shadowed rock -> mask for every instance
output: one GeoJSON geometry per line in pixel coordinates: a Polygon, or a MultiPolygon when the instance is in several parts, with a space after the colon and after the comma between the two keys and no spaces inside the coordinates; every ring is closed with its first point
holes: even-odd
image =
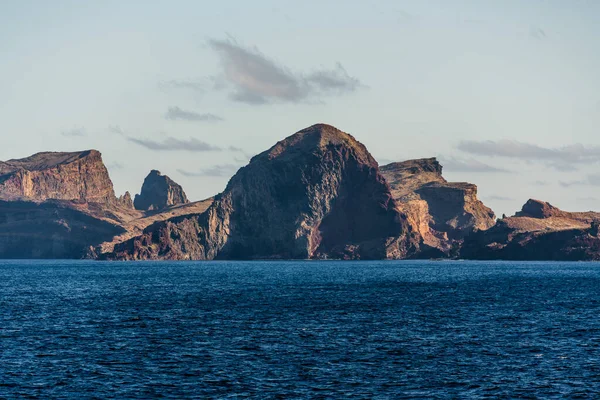
{"type": "Polygon", "coordinates": [[[297,259],[320,258],[404,258],[416,253],[420,240],[418,234],[413,232],[402,214],[398,210],[383,176],[379,173],[377,163],[362,144],[348,134],[328,125],[318,124],[303,130],[279,142],[268,150],[252,158],[249,164],[239,170],[205,213],[192,217],[176,218],[149,226],[141,236],[115,246],[114,252],[104,256],[113,259],[225,259],[282,258],[297,259]]]}
{"type": "Polygon", "coordinates": [[[461,250],[461,257],[473,259],[541,260],[600,260],[600,238],[598,238],[598,220],[600,220],[600,213],[590,212],[568,212],[560,210],[546,202],[530,199],[515,216],[505,218],[497,222],[495,226],[484,232],[477,232],[467,238],[461,250]]]}
{"type": "Polygon", "coordinates": [[[135,196],[134,203],[134,207],[138,210],[161,210],[171,206],[188,203],[187,197],[181,186],[165,175],[156,170],[152,170],[145,179],[140,194],[135,196]]]}

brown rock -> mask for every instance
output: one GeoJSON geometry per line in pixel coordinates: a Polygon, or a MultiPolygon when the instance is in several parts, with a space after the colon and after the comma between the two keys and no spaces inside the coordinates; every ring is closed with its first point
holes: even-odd
{"type": "Polygon", "coordinates": [[[117,199],[117,203],[122,207],[130,209],[133,209],[134,207],[133,201],[129,192],[130,191],[126,191],[124,195],[122,195],[117,199]]]}
{"type": "MultiPolygon", "coordinates": [[[[424,244],[439,250],[442,254],[451,255],[460,245],[464,237],[477,230],[486,230],[495,224],[495,216],[492,210],[485,206],[477,197],[477,186],[469,183],[452,183],[445,180],[442,175],[442,167],[435,158],[427,158],[393,163],[381,167],[381,172],[389,184],[400,211],[407,215],[409,223],[423,238],[424,244]]],[[[433,253],[426,253],[427,257],[433,253]]]]}
{"type": "Polygon", "coordinates": [[[134,203],[134,207],[139,210],[161,210],[171,206],[188,203],[187,197],[181,186],[165,175],[156,170],[152,170],[145,179],[140,194],[135,196],[134,203]]]}
{"type": "Polygon", "coordinates": [[[398,210],[383,176],[379,173],[377,163],[362,144],[349,135],[329,125],[319,124],[303,130],[279,142],[270,149],[252,158],[248,165],[240,169],[206,212],[199,215],[176,218],[149,226],[141,236],[115,246],[114,252],[104,256],[111,259],[243,259],[270,258],[304,259],[313,258],[405,258],[416,253],[420,240],[398,210]]]}
{"type": "Polygon", "coordinates": [[[590,212],[568,212],[560,210],[546,202],[530,199],[515,216],[505,218],[497,222],[495,226],[486,231],[477,232],[466,239],[461,252],[461,257],[473,259],[539,260],[600,260],[600,239],[597,235],[598,221],[600,217],[600,213],[590,212]]]}
{"type": "Polygon", "coordinates": [[[95,149],[81,152],[63,153],[50,152],[38,153],[27,158],[8,161],[0,164],[0,199],[7,200],[26,200],[41,201],[52,199],[102,203],[114,202],[115,197],[112,183],[109,177],[108,172],[102,161],[101,154],[95,149]]]}
{"type": "Polygon", "coordinates": [[[0,258],[80,258],[85,257],[87,248],[97,245],[115,236],[124,232],[123,228],[116,224],[96,218],[86,213],[73,208],[70,202],[51,200],[41,203],[21,201],[0,201],[0,258]]]}

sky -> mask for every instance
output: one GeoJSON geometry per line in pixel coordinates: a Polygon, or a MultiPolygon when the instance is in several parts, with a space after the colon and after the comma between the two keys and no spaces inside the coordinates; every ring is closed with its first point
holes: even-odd
{"type": "Polygon", "coordinates": [[[3,0],[0,6],[0,160],[25,157],[39,151],[76,151],[94,148],[101,151],[117,193],[138,193],[145,176],[155,168],[181,184],[191,200],[205,199],[223,190],[229,178],[254,155],[299,130],[316,123],[330,123],[364,143],[380,164],[424,157],[439,157],[447,180],[476,183],[481,200],[498,214],[512,215],[530,198],[537,198],[569,211],[600,210],[600,0],[453,0],[289,1],[111,0],[92,2],[57,0],[3,0]]]}

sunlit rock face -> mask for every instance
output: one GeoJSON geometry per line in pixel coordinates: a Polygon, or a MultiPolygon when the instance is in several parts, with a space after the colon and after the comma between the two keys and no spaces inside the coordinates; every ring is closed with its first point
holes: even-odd
{"type": "MultiPolygon", "coordinates": [[[[465,237],[475,231],[488,229],[495,224],[495,216],[492,210],[484,205],[477,197],[477,186],[473,184],[448,182],[442,175],[442,165],[434,158],[426,158],[393,163],[381,167],[381,172],[390,186],[395,200],[400,211],[406,215],[413,229],[421,235],[425,245],[437,250],[439,255],[451,255],[455,256],[465,237]]],[[[424,255],[432,255],[436,252],[425,252],[424,255]]]]}
{"type": "Polygon", "coordinates": [[[592,212],[569,212],[563,211],[546,202],[530,199],[525,204],[514,216],[501,219],[489,230],[475,233],[466,239],[461,252],[461,257],[473,259],[539,260],[600,260],[600,239],[598,235],[598,229],[600,218],[600,213],[592,212]]]}
{"type": "Polygon", "coordinates": [[[305,129],[279,142],[268,150],[256,156],[232,177],[223,193],[218,196],[206,212],[197,216],[172,219],[147,228],[142,235],[116,246],[114,252],[104,256],[119,259],[287,259],[332,258],[355,259],[384,258],[403,258],[413,256],[418,250],[421,239],[418,233],[413,231],[405,216],[397,208],[388,185],[378,169],[378,165],[365,147],[350,135],[328,125],[318,124],[305,129]]]}
{"type": "Polygon", "coordinates": [[[27,158],[11,160],[0,163],[0,199],[7,200],[21,200],[42,201],[50,199],[79,201],[97,203],[107,203],[115,200],[113,185],[99,151],[93,150],[88,151],[64,153],[56,152],[48,152],[38,153],[27,158]]]}

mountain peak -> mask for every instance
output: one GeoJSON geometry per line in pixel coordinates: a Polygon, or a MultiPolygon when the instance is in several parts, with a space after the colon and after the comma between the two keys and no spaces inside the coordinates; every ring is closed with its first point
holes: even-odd
{"type": "Polygon", "coordinates": [[[103,203],[115,201],[113,186],[106,168],[102,160],[101,154],[95,149],[75,152],[41,152],[22,159],[12,159],[0,164],[0,174],[2,178],[0,182],[0,198],[7,199],[19,199],[41,201],[50,199],[86,201],[96,203],[103,203]]]}
{"type": "Polygon", "coordinates": [[[540,219],[548,218],[554,216],[559,216],[566,213],[556,207],[552,206],[550,203],[534,199],[529,199],[523,206],[521,211],[517,212],[514,216],[521,217],[528,217],[540,219]]]}
{"type": "Polygon", "coordinates": [[[357,140],[351,135],[327,124],[319,123],[303,129],[284,139],[278,142],[268,150],[255,157],[257,159],[272,159],[294,154],[314,151],[323,152],[327,147],[332,146],[344,148],[351,150],[359,161],[376,166],[377,164],[364,145],[357,140]]]}
{"type": "Polygon", "coordinates": [[[159,210],[173,205],[184,204],[189,202],[185,193],[182,187],[166,175],[162,175],[160,171],[152,169],[144,181],[140,194],[135,196],[133,204],[136,209],[141,210],[159,210]]]}

